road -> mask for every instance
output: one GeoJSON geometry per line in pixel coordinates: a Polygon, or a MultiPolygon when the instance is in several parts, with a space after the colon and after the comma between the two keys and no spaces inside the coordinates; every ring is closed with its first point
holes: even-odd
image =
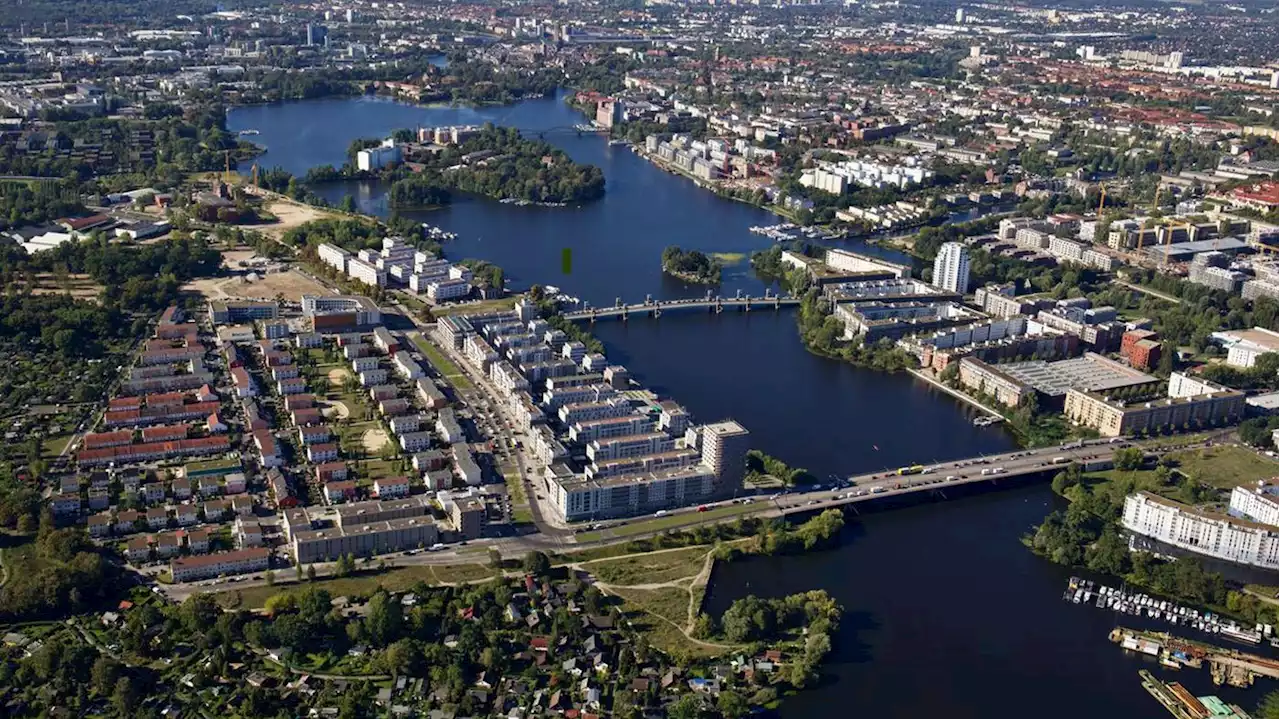
{"type": "MultiPolygon", "coordinates": [[[[487,563],[487,550],[494,549],[507,558],[519,557],[531,551],[579,550],[620,544],[672,531],[737,521],[739,517],[771,518],[841,507],[855,507],[860,503],[923,492],[935,492],[944,499],[946,487],[997,481],[1050,470],[1067,462],[1054,463],[1057,458],[1083,463],[1108,462],[1116,449],[1132,446],[1142,447],[1148,454],[1159,455],[1188,448],[1207,446],[1230,433],[1224,432],[1207,439],[1182,445],[1154,446],[1152,442],[1093,440],[1068,448],[1041,448],[989,455],[931,465],[927,473],[899,477],[894,470],[849,477],[839,487],[825,486],[811,490],[746,497],[735,502],[753,505],[736,514],[699,520],[699,506],[664,512],[664,518],[687,517],[678,527],[665,526],[610,537],[609,530],[654,521],[649,515],[602,523],[596,531],[604,536],[594,541],[574,541],[568,538],[572,530],[561,530],[556,536],[540,533],[474,540],[465,547],[455,546],[436,552],[420,552],[413,555],[385,555],[378,560],[390,567],[487,563]]],[[[234,582],[222,580],[160,586],[163,593],[176,602],[201,591],[225,591],[266,585],[263,575],[234,582]]],[[[331,574],[335,565],[319,563],[312,565],[320,578],[331,574]]]]}

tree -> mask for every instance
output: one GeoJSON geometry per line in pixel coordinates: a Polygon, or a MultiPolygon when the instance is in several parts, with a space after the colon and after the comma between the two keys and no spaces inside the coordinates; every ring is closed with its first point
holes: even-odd
{"type": "Polygon", "coordinates": [[[743,696],[732,690],[723,690],[717,700],[717,708],[721,716],[727,719],[741,719],[746,716],[750,711],[750,706],[743,696]]]}
{"type": "Polygon", "coordinates": [[[354,213],[357,211],[357,207],[355,199],[351,194],[345,194],[342,198],[339,207],[340,211],[347,213],[354,213]]]}
{"type": "Polygon", "coordinates": [[[308,581],[314,581],[316,578],[316,571],[314,565],[308,565],[306,572],[306,577],[308,581]]]}
{"type": "Polygon", "coordinates": [[[551,568],[551,562],[548,556],[544,552],[538,551],[532,551],[527,554],[523,561],[523,565],[524,571],[535,576],[541,576],[549,572],[551,568]]]}
{"type": "Polygon", "coordinates": [[[697,695],[693,694],[684,694],[674,703],[668,707],[666,716],[670,719],[698,719],[703,716],[701,701],[697,695]]]}
{"type": "Polygon", "coordinates": [[[125,674],[117,680],[111,702],[120,716],[130,716],[138,703],[138,692],[131,678],[125,674]]]}
{"type": "Polygon", "coordinates": [[[91,684],[95,692],[101,696],[105,696],[114,689],[121,672],[121,664],[113,658],[104,655],[99,657],[95,662],[91,671],[91,684]]]}
{"type": "Polygon", "coordinates": [[[1114,464],[1117,469],[1124,471],[1131,471],[1139,469],[1143,465],[1144,456],[1143,451],[1137,447],[1130,447],[1117,450],[1114,454],[1114,464]]]}

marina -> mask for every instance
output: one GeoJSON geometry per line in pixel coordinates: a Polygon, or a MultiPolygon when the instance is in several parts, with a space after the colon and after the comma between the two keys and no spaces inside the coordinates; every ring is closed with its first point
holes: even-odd
{"type": "Polygon", "coordinates": [[[816,240],[831,240],[842,239],[845,235],[834,232],[827,232],[812,226],[805,227],[790,223],[781,223],[776,225],[762,226],[753,226],[748,228],[750,232],[767,237],[778,242],[790,241],[804,238],[816,240]]]}
{"type": "Polygon", "coordinates": [[[1274,647],[1278,641],[1273,626],[1260,624],[1252,629],[1242,627],[1235,621],[1210,612],[1187,607],[1139,592],[1130,592],[1125,589],[1096,585],[1093,581],[1072,577],[1062,599],[1075,604],[1094,604],[1097,608],[1135,616],[1164,621],[1179,627],[1190,628],[1245,644],[1256,645],[1266,637],[1274,647]]]}
{"type": "Polygon", "coordinates": [[[427,238],[439,241],[443,241],[452,240],[457,238],[457,234],[423,222],[421,224],[427,238]]]}

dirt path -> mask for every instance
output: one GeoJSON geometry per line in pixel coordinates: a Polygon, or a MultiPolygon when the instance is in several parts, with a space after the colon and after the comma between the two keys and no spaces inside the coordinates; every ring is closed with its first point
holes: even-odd
{"type": "MultiPolygon", "coordinates": [[[[626,601],[622,592],[633,589],[641,590],[679,589],[689,593],[689,601],[686,614],[687,620],[683,626],[664,616],[642,609],[645,613],[674,627],[690,642],[703,647],[715,650],[736,650],[740,645],[709,642],[696,638],[692,635],[699,609],[694,605],[697,597],[696,588],[705,587],[709,579],[714,563],[714,548],[709,548],[704,556],[702,565],[696,574],[667,581],[625,585],[596,581],[595,586],[606,594],[613,594],[626,601]]],[[[665,553],[689,549],[689,547],[678,547],[624,556],[628,558],[665,553]]],[[[565,566],[587,572],[583,567],[593,563],[617,559],[621,557],[612,557],[586,561],[565,566]]]]}

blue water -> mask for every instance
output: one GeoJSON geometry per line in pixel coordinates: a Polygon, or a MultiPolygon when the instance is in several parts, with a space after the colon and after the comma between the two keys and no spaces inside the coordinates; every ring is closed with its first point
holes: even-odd
{"type": "MultiPolygon", "coordinates": [[[[1032,555],[1018,541],[1052,509],[1053,495],[1044,485],[852,519],[846,544],[836,551],[731,565],[718,572],[707,603],[716,612],[744,593],[779,594],[820,587],[832,592],[846,609],[846,618],[823,684],[783,703],[786,718],[874,717],[878,719],[1043,717],[1047,719],[1107,718],[1160,719],[1168,715],[1139,685],[1137,669],[1163,670],[1117,649],[1105,637],[1115,620],[1100,610],[1060,602],[1067,572],[1032,555]]],[[[578,208],[523,208],[465,196],[443,210],[412,215],[460,235],[444,247],[451,258],[475,257],[500,264],[516,287],[548,283],[594,304],[701,296],[707,288],[667,278],[660,270],[660,251],[671,244],[711,252],[752,252],[771,243],[747,228],[779,222],[764,210],[718,198],[681,177],[665,173],[622,147],[567,129],[584,120],[555,97],[498,108],[415,107],[372,98],[347,98],[232,109],[230,129],[258,128],[262,167],[278,165],[300,176],[317,164],[341,164],[352,139],[385,136],[396,128],[492,122],[538,131],[577,160],[602,167],[608,184],[605,198],[578,208]],[[572,250],[572,271],[561,272],[561,249],[572,250]]],[[[677,315],[597,324],[592,332],[605,343],[610,359],[626,365],[643,384],[686,405],[699,422],[734,417],[752,431],[752,445],[825,478],[1006,450],[1014,443],[1001,427],[974,428],[970,408],[907,375],[883,375],[811,355],[801,347],[791,311],[720,315],[677,315]]],[[[350,192],[365,212],[387,216],[383,188],[365,183],[343,183],[315,188],[333,203],[350,192]]],[[[1275,682],[1249,692],[1212,687],[1205,671],[1175,677],[1199,694],[1216,693],[1250,709],[1275,682]]],[[[744,264],[728,268],[720,293],[761,293],[766,286],[744,264]]],[[[907,258],[858,244],[849,248],[907,258]]]]}

